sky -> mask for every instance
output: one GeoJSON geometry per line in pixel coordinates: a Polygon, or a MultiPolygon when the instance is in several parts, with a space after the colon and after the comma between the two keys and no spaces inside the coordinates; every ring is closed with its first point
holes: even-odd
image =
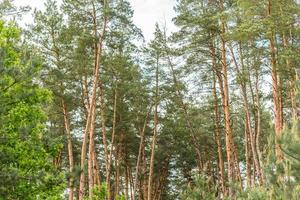
{"type": "MultiPolygon", "coordinates": [[[[148,41],[153,38],[153,33],[155,29],[155,23],[157,22],[161,25],[166,24],[167,32],[170,33],[176,30],[174,25],[171,20],[175,17],[175,13],[173,7],[175,6],[176,0],[128,0],[132,7],[134,11],[133,21],[143,32],[144,38],[148,41]]],[[[45,0],[14,0],[15,4],[19,6],[23,6],[28,5],[33,8],[42,9],[44,4],[45,0]]],[[[22,23],[24,24],[32,22],[32,12],[22,17],[22,23]]]]}

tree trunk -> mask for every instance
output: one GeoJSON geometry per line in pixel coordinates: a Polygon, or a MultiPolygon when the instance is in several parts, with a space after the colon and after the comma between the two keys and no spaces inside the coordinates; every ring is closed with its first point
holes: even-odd
{"type": "Polygon", "coordinates": [[[247,187],[249,187],[253,186],[252,178],[251,173],[251,160],[250,143],[248,127],[245,121],[245,129],[244,133],[245,132],[244,136],[245,140],[245,150],[246,166],[246,173],[247,183],[247,187]]]}
{"type": "MultiPolygon", "coordinates": [[[[144,152],[145,135],[145,129],[147,125],[148,117],[152,109],[152,106],[150,106],[150,108],[146,115],[142,129],[140,131],[140,140],[138,156],[136,166],[135,177],[136,175],[135,180],[133,185],[134,193],[135,194],[137,188],[137,184],[139,179],[141,163],[141,160],[144,152]]],[[[133,195],[133,200],[135,199],[135,195],[133,195]]]]}
{"type": "Polygon", "coordinates": [[[119,145],[117,145],[115,153],[116,154],[115,157],[116,157],[115,161],[116,165],[115,163],[116,168],[115,177],[115,195],[118,195],[120,190],[120,178],[119,180],[120,174],[120,156],[121,158],[120,154],[119,145]]]}
{"type": "MultiPolygon", "coordinates": [[[[225,135],[227,160],[228,170],[228,176],[229,184],[232,184],[235,180],[236,182],[238,175],[239,177],[238,169],[236,169],[236,162],[237,152],[235,152],[235,148],[233,136],[233,132],[231,126],[230,106],[229,102],[230,100],[229,96],[228,77],[227,73],[228,71],[227,67],[226,49],[224,36],[225,32],[225,23],[226,22],[222,21],[221,40],[221,52],[222,68],[222,72],[223,84],[220,84],[220,88],[223,87],[223,91],[222,98],[224,114],[225,122],[225,130],[226,134],[225,135]]],[[[233,195],[233,191],[231,187],[229,187],[229,195],[233,195]]]]}
{"type": "Polygon", "coordinates": [[[157,181],[156,188],[155,186],[155,191],[153,199],[156,200],[160,200],[161,198],[162,191],[164,186],[165,186],[165,182],[168,176],[169,168],[168,168],[170,160],[170,155],[168,155],[165,159],[163,163],[162,167],[160,171],[159,177],[157,181]]]}
{"type": "MultiPolygon", "coordinates": [[[[90,144],[89,153],[89,160],[91,160],[92,159],[94,139],[95,120],[96,110],[96,102],[97,90],[100,73],[100,59],[101,61],[103,43],[106,31],[107,21],[107,16],[105,16],[104,19],[104,24],[102,30],[102,32],[97,43],[97,48],[95,48],[96,53],[94,74],[93,77],[93,83],[92,94],[89,105],[90,105],[84,133],[84,137],[82,146],[81,155],[81,172],[80,177],[79,196],[79,200],[82,200],[84,196],[85,180],[84,168],[86,157],[87,145],[88,135],[88,133],[90,137],[90,141],[89,146],[90,144]]],[[[88,162],[89,166],[88,168],[89,170],[89,197],[92,198],[92,188],[94,184],[93,182],[93,178],[92,176],[93,172],[92,168],[93,162],[88,162]]],[[[104,0],[104,7],[107,8],[108,4],[107,5],[107,0],[104,0]]],[[[96,15],[94,10],[94,25],[96,20],[96,15]]],[[[97,36],[97,32],[94,32],[95,36],[97,36]]]]}
{"type": "Polygon", "coordinates": [[[150,165],[149,169],[148,186],[148,200],[152,200],[152,185],[154,169],[154,165],[155,151],[156,142],[158,123],[158,108],[159,96],[158,91],[159,93],[158,82],[159,74],[158,63],[158,59],[157,57],[156,70],[156,80],[155,93],[155,97],[154,116],[154,127],[152,140],[151,149],[150,165]]]}
{"type": "MultiPolygon", "coordinates": [[[[261,170],[260,165],[257,154],[255,138],[254,132],[252,130],[251,123],[250,110],[248,100],[246,85],[246,82],[244,81],[239,84],[240,86],[240,90],[242,95],[244,107],[245,115],[246,130],[248,131],[250,140],[250,144],[253,158],[254,164],[254,173],[257,176],[258,180],[262,181],[261,176],[261,170]]],[[[238,76],[241,72],[238,64],[233,51],[232,46],[230,46],[230,50],[238,76]]],[[[240,59],[241,61],[242,70],[244,71],[243,56],[241,46],[241,44],[239,44],[240,59]]]]}
{"type": "MultiPolygon", "coordinates": [[[[220,117],[218,104],[218,100],[216,88],[216,80],[214,75],[213,91],[214,101],[214,105],[215,123],[215,140],[217,145],[218,159],[218,168],[219,170],[218,175],[220,183],[221,189],[221,193],[224,194],[225,194],[226,191],[225,186],[225,172],[223,156],[222,152],[221,135],[220,129],[221,131],[220,124],[220,117]]],[[[215,57],[213,60],[214,69],[215,68],[216,62],[215,57]]]]}
{"type": "Polygon", "coordinates": [[[125,198],[126,200],[129,199],[129,182],[128,167],[126,163],[124,174],[125,172],[125,198]]]}
{"type": "MultiPolygon", "coordinates": [[[[272,29],[272,33],[269,39],[271,55],[272,76],[273,97],[275,120],[275,137],[276,135],[275,144],[275,151],[277,158],[279,162],[283,161],[284,157],[279,142],[278,144],[278,139],[282,134],[282,116],[280,98],[280,84],[278,71],[277,66],[276,53],[275,44],[274,40],[275,40],[274,32],[272,29]]],[[[271,0],[269,0],[268,3],[268,15],[270,16],[272,13],[272,4],[271,0]]]]}
{"type": "MultiPolygon", "coordinates": [[[[116,121],[117,103],[117,89],[115,89],[114,99],[113,112],[113,124],[112,131],[111,146],[109,154],[109,157],[107,158],[108,150],[106,142],[104,142],[104,137],[106,141],[106,131],[103,131],[103,140],[105,152],[105,159],[109,159],[108,160],[108,162],[106,164],[107,167],[106,172],[106,182],[109,194],[109,199],[112,199],[110,181],[111,168],[113,151],[114,144],[115,138],[116,121]]],[[[105,120],[104,115],[104,108],[101,108],[101,112],[102,120],[103,122],[105,120]]],[[[102,121],[102,130],[105,129],[105,123],[104,125],[102,121]]],[[[102,106],[103,105],[103,101],[100,105],[102,106]]],[[[103,96],[101,99],[101,102],[102,101],[103,96]]]]}
{"type": "Polygon", "coordinates": [[[133,189],[133,183],[134,185],[133,181],[134,183],[133,179],[132,168],[130,165],[128,169],[129,170],[128,174],[129,172],[129,176],[130,190],[130,194],[131,200],[135,199],[134,198],[134,194],[135,195],[133,191],[134,187],[133,189]]]}
{"type": "Polygon", "coordinates": [[[149,174],[147,178],[147,160],[145,152],[145,150],[143,150],[143,163],[142,174],[144,174],[143,183],[142,182],[143,186],[143,198],[140,199],[145,200],[149,199],[148,198],[148,180],[149,174]]]}
{"type": "Polygon", "coordinates": [[[70,127],[70,121],[68,112],[66,103],[65,102],[63,98],[62,100],[62,104],[64,119],[64,123],[65,129],[67,136],[68,149],[69,165],[69,169],[71,174],[69,182],[69,200],[73,200],[74,196],[74,178],[72,172],[73,174],[74,166],[74,161],[73,152],[72,139],[70,127]]]}
{"type": "Polygon", "coordinates": [[[100,172],[99,163],[98,163],[95,145],[93,145],[92,155],[92,159],[93,163],[92,164],[93,168],[94,180],[93,178],[94,185],[100,185],[101,183],[100,176],[100,172]]]}
{"type": "Polygon", "coordinates": [[[257,121],[256,128],[256,138],[255,136],[256,142],[256,148],[260,164],[261,173],[262,179],[262,184],[266,183],[265,182],[265,177],[263,167],[263,158],[262,153],[260,149],[260,145],[261,127],[261,113],[259,91],[259,74],[257,70],[256,69],[255,80],[255,99],[254,103],[256,106],[256,123],[257,121]]]}
{"type": "Polygon", "coordinates": [[[100,108],[101,124],[102,136],[102,140],[104,148],[104,154],[105,166],[106,172],[105,170],[106,183],[109,199],[111,199],[111,197],[110,192],[111,194],[110,185],[109,168],[109,157],[107,141],[107,135],[105,117],[104,97],[104,93],[103,86],[101,82],[99,82],[100,96],[100,108]]]}

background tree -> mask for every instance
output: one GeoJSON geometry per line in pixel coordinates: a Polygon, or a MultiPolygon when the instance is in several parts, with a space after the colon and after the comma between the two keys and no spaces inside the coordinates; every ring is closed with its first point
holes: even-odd
{"type": "Polygon", "coordinates": [[[63,189],[64,185],[62,174],[54,168],[49,160],[51,154],[57,154],[57,146],[51,142],[53,140],[47,137],[45,128],[46,114],[42,109],[45,104],[51,102],[51,92],[46,89],[39,86],[37,78],[41,67],[40,57],[34,57],[30,46],[21,45],[20,40],[20,29],[13,23],[6,23],[1,20],[0,25],[0,49],[2,61],[0,65],[1,75],[1,93],[0,97],[1,107],[0,123],[1,143],[1,158],[0,162],[1,166],[1,182],[0,191],[1,199],[19,199],[23,198],[30,199],[34,199],[39,197],[47,199],[50,196],[59,196],[63,189]]]}

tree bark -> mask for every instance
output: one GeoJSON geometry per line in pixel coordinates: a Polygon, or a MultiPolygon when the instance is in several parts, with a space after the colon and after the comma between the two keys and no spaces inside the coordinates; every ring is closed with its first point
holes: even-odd
{"type": "Polygon", "coordinates": [[[105,170],[106,183],[109,199],[111,199],[110,179],[109,174],[109,156],[107,140],[106,122],[104,121],[106,120],[105,115],[104,98],[104,92],[102,83],[100,81],[99,85],[100,95],[100,108],[101,124],[102,136],[102,140],[104,148],[104,154],[105,166],[106,172],[105,170]]]}
{"type": "Polygon", "coordinates": [[[154,169],[154,168],[155,148],[156,144],[158,124],[158,112],[159,94],[159,84],[158,86],[159,80],[159,74],[158,64],[159,58],[157,58],[156,69],[156,79],[155,92],[155,96],[154,115],[154,127],[152,140],[151,149],[150,165],[149,169],[148,186],[148,200],[152,200],[152,185],[154,169]]]}
{"type": "Polygon", "coordinates": [[[70,121],[68,112],[66,103],[65,102],[63,98],[62,100],[62,104],[64,120],[64,124],[67,137],[68,149],[69,165],[69,169],[71,174],[69,182],[69,200],[73,200],[74,196],[74,178],[72,172],[73,174],[74,166],[74,161],[73,152],[72,139],[70,125],[70,121]]]}
{"type": "MultiPolygon", "coordinates": [[[[275,39],[274,32],[272,29],[272,32],[269,38],[271,57],[272,75],[273,99],[274,107],[275,135],[276,139],[275,140],[275,151],[277,158],[278,162],[282,162],[284,158],[280,145],[278,142],[278,138],[282,135],[282,118],[280,94],[280,84],[278,71],[277,66],[276,52],[275,45],[275,39]]],[[[272,1],[270,0],[268,2],[268,15],[271,16],[272,14],[272,1]]]]}
{"type": "MultiPolygon", "coordinates": [[[[220,183],[221,189],[221,193],[224,194],[225,194],[226,191],[225,186],[225,172],[223,156],[222,152],[221,135],[220,129],[221,131],[220,124],[220,117],[219,110],[217,93],[216,86],[216,80],[214,75],[213,89],[214,103],[215,125],[215,140],[217,145],[218,159],[218,168],[219,170],[218,175],[220,183]]],[[[215,66],[212,68],[215,68],[216,62],[215,58],[213,58],[213,62],[211,63],[215,66]]]]}
{"type": "MultiPolygon", "coordinates": [[[[89,167],[88,166],[89,172],[89,196],[91,199],[93,195],[92,193],[92,189],[94,185],[93,180],[93,166],[92,168],[93,162],[90,161],[92,159],[94,139],[95,120],[96,110],[96,100],[98,84],[100,73],[100,62],[102,54],[103,43],[106,31],[107,23],[108,18],[105,16],[101,34],[97,43],[97,48],[95,48],[96,53],[95,54],[96,58],[95,59],[95,66],[93,78],[93,83],[92,94],[89,105],[90,105],[85,129],[81,153],[81,172],[80,177],[79,196],[79,200],[82,200],[84,196],[85,180],[84,168],[86,157],[87,146],[88,134],[90,138],[90,142],[89,144],[90,146],[89,151],[89,163],[88,161],[89,167]]],[[[104,0],[104,8],[107,8],[108,4],[108,0],[104,0]]],[[[94,8],[94,25],[96,22],[96,12],[94,8]]],[[[97,32],[94,32],[95,36],[97,36],[97,32]]]]}
{"type": "MultiPolygon", "coordinates": [[[[108,154],[107,144],[104,143],[105,153],[105,159],[108,159],[108,160],[107,164],[106,162],[107,167],[106,176],[106,182],[109,194],[109,199],[113,199],[112,198],[111,192],[112,193],[110,185],[110,181],[111,167],[112,161],[113,149],[115,141],[115,137],[116,121],[117,103],[117,88],[116,88],[114,93],[114,97],[113,114],[113,124],[112,131],[111,146],[108,158],[106,154],[108,154]]],[[[104,111],[101,111],[102,121],[104,121],[104,111]]],[[[103,131],[103,138],[106,138],[106,133],[105,135],[103,131]]],[[[105,130],[105,125],[102,124],[102,127],[103,125],[105,130]]],[[[101,108],[101,110],[104,110],[104,108],[101,108]]],[[[101,106],[104,104],[100,103],[102,104],[101,106]]]]}
{"type": "MultiPolygon", "coordinates": [[[[248,98],[246,86],[246,82],[244,79],[243,83],[241,80],[240,83],[240,90],[242,95],[243,101],[244,106],[245,116],[246,129],[249,134],[248,134],[250,139],[250,143],[252,154],[254,166],[254,173],[257,176],[258,180],[262,181],[261,170],[260,164],[258,159],[256,147],[255,136],[251,126],[251,122],[250,109],[248,101],[248,98]]],[[[240,69],[233,51],[232,46],[230,46],[230,50],[235,67],[238,75],[241,74],[241,70],[240,69]]],[[[243,56],[241,46],[241,44],[239,44],[240,59],[241,61],[242,70],[244,71],[243,56]]]]}
{"type": "Polygon", "coordinates": [[[126,163],[124,174],[125,172],[125,198],[126,200],[129,199],[129,181],[128,168],[126,163]]]}
{"type": "Polygon", "coordinates": [[[145,152],[145,145],[143,146],[142,165],[142,169],[141,169],[143,176],[144,174],[143,179],[143,181],[142,179],[141,185],[143,185],[142,193],[143,194],[141,199],[140,197],[139,200],[147,200],[148,198],[147,193],[148,195],[148,183],[147,179],[148,181],[147,172],[147,160],[145,152]]]}
{"type": "Polygon", "coordinates": [[[256,69],[255,80],[255,99],[254,103],[256,107],[256,123],[257,121],[256,128],[256,138],[255,136],[256,142],[256,148],[260,164],[262,180],[262,184],[266,183],[265,182],[265,176],[263,168],[263,158],[262,153],[260,147],[261,128],[261,109],[259,93],[259,74],[257,70],[256,69]]]}
{"type": "MultiPolygon", "coordinates": [[[[240,176],[239,171],[236,167],[238,167],[236,163],[238,163],[237,158],[237,152],[235,152],[235,146],[233,136],[233,132],[231,126],[231,122],[229,98],[228,76],[228,74],[227,76],[228,70],[226,52],[226,42],[224,37],[225,31],[225,23],[222,19],[221,32],[221,56],[222,76],[223,84],[220,84],[220,88],[224,88],[221,90],[224,114],[225,124],[225,130],[226,134],[225,135],[227,160],[228,174],[228,178],[229,184],[231,184],[235,181],[237,181],[239,176],[240,176]]],[[[231,197],[234,193],[231,187],[229,187],[229,194],[231,197]]],[[[224,9],[223,6],[223,2],[221,2],[222,10],[224,9]]]]}
{"type": "Polygon", "coordinates": [[[146,128],[149,115],[152,109],[152,106],[150,106],[150,108],[146,115],[142,129],[140,131],[140,140],[138,156],[136,166],[135,176],[136,176],[134,181],[133,186],[134,191],[133,200],[135,199],[135,193],[137,189],[137,184],[139,179],[141,163],[142,157],[144,153],[145,137],[145,130],[146,128]]]}

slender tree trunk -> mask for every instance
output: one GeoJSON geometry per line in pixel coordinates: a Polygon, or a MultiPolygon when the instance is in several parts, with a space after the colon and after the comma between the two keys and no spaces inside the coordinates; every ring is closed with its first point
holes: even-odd
{"type": "MultiPolygon", "coordinates": [[[[221,21],[221,49],[220,47],[221,53],[221,71],[217,68],[214,69],[216,73],[218,80],[220,88],[221,95],[224,114],[225,124],[225,132],[226,152],[227,158],[228,180],[231,185],[235,181],[239,181],[242,188],[240,169],[239,170],[239,166],[238,157],[234,142],[233,136],[233,132],[231,126],[230,110],[229,99],[228,74],[226,52],[226,42],[224,36],[226,31],[225,28],[225,22],[223,18],[221,21]]],[[[234,193],[233,189],[229,186],[229,194],[231,197],[234,193]]],[[[222,0],[220,3],[221,10],[224,10],[224,1],[222,0]]],[[[212,53],[212,57],[216,57],[216,53],[212,53]]]]}
{"type": "MultiPolygon", "coordinates": [[[[223,93],[222,98],[225,122],[225,130],[226,134],[225,135],[227,159],[228,171],[228,179],[230,184],[237,180],[238,175],[239,177],[238,169],[236,169],[236,162],[237,152],[235,152],[235,148],[233,136],[233,132],[231,126],[230,106],[229,102],[230,100],[229,96],[228,77],[227,73],[228,73],[227,65],[226,50],[226,43],[224,38],[225,30],[225,23],[226,22],[222,21],[222,23],[221,48],[222,71],[223,84],[220,85],[220,87],[223,87],[223,93]]],[[[233,196],[233,191],[231,187],[229,187],[229,195],[233,196]]],[[[223,6],[223,1],[222,3],[222,8],[223,6]]]]}
{"type": "Polygon", "coordinates": [[[73,152],[72,139],[70,125],[70,121],[68,112],[66,103],[65,102],[63,98],[62,100],[62,104],[64,119],[64,123],[65,129],[67,136],[68,149],[69,165],[69,169],[71,174],[69,182],[69,200],[73,200],[74,196],[74,178],[72,172],[73,174],[74,166],[74,161],[73,152]]]}
{"type": "MultiPolygon", "coordinates": [[[[221,70],[216,67],[212,69],[215,71],[216,76],[218,80],[220,91],[222,99],[222,105],[224,114],[225,122],[225,143],[226,147],[227,163],[228,179],[229,183],[231,183],[236,180],[236,172],[235,174],[236,161],[234,153],[235,149],[233,142],[233,137],[231,127],[229,104],[228,87],[227,79],[228,78],[224,79],[225,75],[227,78],[227,65],[225,43],[222,39],[221,51],[222,55],[221,66],[222,66],[221,70]]],[[[216,59],[216,53],[213,44],[211,46],[211,52],[212,60],[216,59]]],[[[233,192],[231,187],[229,187],[229,195],[233,196],[233,192]]],[[[225,30],[225,25],[224,27],[224,32],[225,30]]]]}
{"type": "Polygon", "coordinates": [[[124,171],[125,175],[125,198],[126,200],[129,199],[129,181],[128,168],[126,163],[125,169],[125,173],[124,171]]]}
{"type": "Polygon", "coordinates": [[[60,150],[57,156],[54,158],[53,163],[53,164],[56,169],[60,169],[61,165],[62,151],[63,150],[60,150]]]}
{"type": "MultiPolygon", "coordinates": [[[[137,187],[137,185],[139,178],[140,173],[141,161],[143,155],[145,139],[145,128],[146,128],[149,115],[152,109],[152,106],[150,106],[150,108],[146,115],[142,129],[140,131],[140,140],[138,156],[136,165],[135,180],[133,185],[134,193],[135,194],[137,187]]],[[[133,200],[135,199],[135,195],[133,196],[133,200]]]]}
{"type": "MultiPolygon", "coordinates": [[[[218,168],[219,170],[218,175],[220,183],[221,189],[221,193],[224,194],[225,194],[226,190],[225,187],[225,172],[223,156],[222,152],[221,135],[220,129],[221,131],[220,124],[220,117],[218,104],[218,100],[216,88],[216,80],[214,75],[213,91],[214,101],[215,125],[215,140],[217,145],[218,159],[218,168]]],[[[216,63],[216,61],[214,58],[213,60],[213,64],[215,67],[216,63]]]]}
{"type": "Polygon", "coordinates": [[[154,127],[152,140],[151,149],[150,165],[149,169],[148,186],[148,200],[152,200],[152,185],[154,169],[154,168],[155,148],[156,144],[158,124],[158,108],[159,96],[158,92],[159,92],[158,84],[159,80],[158,81],[159,76],[158,63],[158,59],[157,57],[156,70],[156,80],[155,93],[155,97],[154,116],[154,127]]]}
{"type": "Polygon", "coordinates": [[[254,104],[256,105],[256,110],[257,116],[256,114],[257,120],[256,118],[257,123],[256,128],[256,138],[255,136],[256,142],[256,148],[260,164],[261,173],[262,179],[262,184],[266,183],[265,182],[265,177],[263,167],[263,158],[262,153],[260,149],[260,145],[261,129],[261,113],[259,91],[259,74],[257,70],[256,69],[255,80],[255,100],[254,104]]]}
{"type": "MultiPolygon", "coordinates": [[[[260,165],[257,154],[255,138],[254,132],[252,131],[251,122],[250,110],[249,106],[247,93],[246,86],[246,82],[242,82],[238,85],[240,85],[240,88],[243,99],[244,105],[245,117],[245,121],[247,128],[246,130],[248,131],[250,140],[250,144],[253,158],[254,164],[254,174],[256,174],[258,179],[261,181],[262,181],[261,176],[261,170],[260,165]]],[[[234,63],[235,67],[237,71],[237,74],[241,74],[241,72],[238,64],[233,51],[232,47],[230,45],[230,50],[234,63]]],[[[239,43],[240,61],[241,59],[242,70],[244,70],[243,58],[242,49],[241,51],[241,46],[239,43]]]]}
{"type": "Polygon", "coordinates": [[[89,149],[88,166],[88,173],[89,193],[89,197],[92,198],[93,194],[92,189],[93,191],[94,183],[94,177],[93,162],[94,146],[95,146],[94,141],[95,122],[96,118],[96,103],[95,101],[90,104],[92,104],[91,117],[91,122],[89,132],[89,149]]]}
{"type": "MultiPolygon", "coordinates": [[[[110,182],[111,166],[112,162],[113,149],[115,141],[115,137],[116,121],[117,103],[117,89],[115,89],[114,99],[113,114],[113,124],[112,131],[111,146],[109,154],[109,156],[106,155],[107,153],[108,155],[108,150],[106,142],[104,144],[104,141],[103,140],[105,152],[105,159],[108,159],[108,161],[106,164],[107,167],[106,172],[106,182],[109,194],[109,199],[112,199],[111,191],[110,182]]],[[[101,108],[101,112],[102,120],[103,122],[105,120],[104,116],[104,108],[101,108]]],[[[103,131],[103,138],[105,138],[105,142],[106,140],[106,131],[103,131]]],[[[104,125],[102,121],[102,130],[105,129],[105,123],[104,125]]],[[[102,104],[103,106],[103,101],[101,97],[102,104]]]]}
{"type": "Polygon", "coordinates": [[[100,108],[101,124],[102,136],[102,140],[104,148],[104,153],[105,167],[105,171],[106,183],[108,194],[109,200],[111,200],[112,196],[111,197],[111,193],[110,174],[110,167],[109,154],[107,140],[106,122],[106,118],[104,102],[104,92],[102,83],[100,81],[99,85],[100,91],[100,108]]]}
{"type": "MultiPolygon", "coordinates": [[[[282,121],[281,117],[282,117],[281,113],[280,92],[280,86],[279,75],[278,73],[276,56],[275,41],[274,43],[275,37],[274,32],[272,29],[272,33],[269,39],[270,45],[271,56],[272,76],[273,97],[274,108],[275,120],[275,134],[276,138],[275,143],[275,151],[277,158],[279,162],[283,161],[284,157],[279,142],[278,144],[278,139],[282,134],[282,121]]],[[[268,12],[269,16],[272,15],[272,1],[270,0],[268,2],[268,12]]]]}
{"type": "Polygon", "coordinates": [[[128,172],[129,174],[130,190],[130,194],[131,200],[135,199],[134,198],[134,194],[135,195],[133,191],[134,187],[133,189],[134,182],[133,184],[134,181],[133,180],[132,168],[130,165],[128,169],[130,171],[128,172]]]}
{"type": "Polygon", "coordinates": [[[251,156],[250,147],[249,143],[250,143],[248,127],[245,121],[245,129],[244,133],[245,132],[244,136],[245,140],[245,150],[246,166],[246,175],[247,183],[247,187],[251,187],[253,183],[252,184],[251,177],[251,156]]]}
{"type": "MultiPolygon", "coordinates": [[[[93,145],[91,146],[92,150],[91,161],[93,163],[90,163],[90,167],[92,167],[92,169],[89,169],[92,171],[93,177],[93,183],[96,185],[100,185],[100,177],[99,164],[97,160],[96,154],[96,150],[95,145],[93,145]]],[[[85,112],[85,116],[87,120],[89,113],[89,106],[90,108],[89,101],[88,86],[87,81],[87,77],[85,76],[83,81],[82,84],[82,100],[83,108],[85,112]]]]}
{"type": "Polygon", "coordinates": [[[162,168],[161,168],[159,177],[157,181],[156,188],[155,186],[155,191],[153,199],[156,200],[160,200],[161,198],[162,190],[165,185],[165,182],[167,178],[169,170],[168,166],[170,161],[170,155],[168,155],[165,159],[163,163],[162,168]]]}
{"type": "Polygon", "coordinates": [[[109,156],[107,140],[106,122],[104,121],[106,120],[105,116],[104,97],[104,92],[102,83],[100,81],[99,85],[100,91],[100,110],[101,122],[102,136],[102,140],[104,148],[105,167],[106,171],[105,172],[106,182],[109,199],[111,199],[111,194],[110,196],[111,191],[110,186],[109,167],[109,156]]]}
{"type": "Polygon", "coordinates": [[[92,162],[94,178],[93,181],[95,185],[100,185],[101,182],[100,177],[100,170],[98,161],[96,155],[97,155],[96,153],[96,149],[94,144],[93,148],[92,153],[93,151],[92,155],[93,163],[92,162]]]}
{"type": "MultiPolygon", "coordinates": [[[[85,129],[81,153],[81,172],[80,177],[79,196],[79,200],[82,200],[84,196],[85,184],[85,178],[84,169],[86,157],[87,146],[88,134],[90,137],[89,159],[92,159],[94,139],[95,120],[96,110],[96,102],[97,90],[100,72],[100,61],[102,54],[102,52],[103,42],[106,30],[107,22],[107,16],[105,16],[104,19],[104,23],[101,34],[98,41],[96,50],[95,66],[93,78],[93,83],[92,94],[89,105],[90,105],[85,129]]],[[[91,166],[88,167],[89,171],[89,197],[92,198],[92,188],[94,184],[93,182],[93,178],[92,176],[93,172],[92,168],[93,162],[89,162],[87,163],[91,166]]],[[[108,5],[107,1],[109,0],[104,0],[104,6],[106,9],[108,5]]],[[[94,14],[94,23],[95,25],[96,18],[95,11],[94,14]]],[[[95,35],[97,34],[95,31],[95,35]]]]}
{"type": "Polygon", "coordinates": [[[121,158],[120,154],[119,145],[117,145],[116,150],[116,154],[115,158],[116,157],[115,161],[116,165],[115,163],[116,168],[115,177],[115,195],[118,195],[120,190],[120,178],[119,180],[120,174],[120,156],[121,158]]]}
{"type": "MultiPolygon", "coordinates": [[[[142,200],[148,200],[148,185],[147,170],[147,160],[145,152],[145,149],[143,152],[143,165],[142,174],[144,174],[143,185],[143,196],[142,200]]],[[[149,175],[148,176],[149,178],[149,175]]]]}

